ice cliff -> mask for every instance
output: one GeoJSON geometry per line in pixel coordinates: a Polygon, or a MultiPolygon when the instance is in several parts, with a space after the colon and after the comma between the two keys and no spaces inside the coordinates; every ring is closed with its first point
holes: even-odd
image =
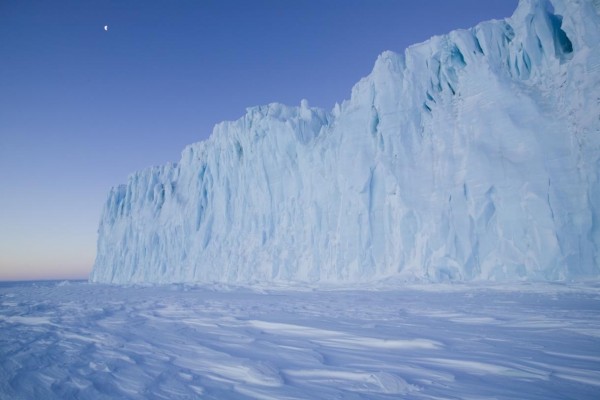
{"type": "Polygon", "coordinates": [[[390,278],[433,281],[450,280],[578,279],[600,276],[600,4],[599,0],[522,0],[512,17],[449,33],[408,48],[403,55],[385,51],[377,60],[372,73],[353,87],[351,98],[329,112],[309,107],[305,101],[298,108],[275,104],[250,108],[242,119],[217,125],[209,139],[186,147],[179,163],[146,169],[130,176],[128,183],[111,189],[100,221],[97,258],[89,280],[97,282],[210,282],[249,283],[258,281],[359,282],[390,278]]]}

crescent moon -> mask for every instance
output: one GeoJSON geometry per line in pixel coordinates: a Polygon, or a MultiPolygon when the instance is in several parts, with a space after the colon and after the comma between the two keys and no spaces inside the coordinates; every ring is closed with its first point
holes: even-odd
{"type": "Polygon", "coordinates": [[[108,31],[108,25],[105,25],[104,27],[104,31],[108,31]]]}

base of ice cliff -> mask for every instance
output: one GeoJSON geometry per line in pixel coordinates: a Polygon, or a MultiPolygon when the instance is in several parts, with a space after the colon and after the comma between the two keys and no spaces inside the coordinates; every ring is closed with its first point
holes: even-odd
{"type": "Polygon", "coordinates": [[[579,0],[522,0],[510,19],[482,23],[472,29],[455,31],[409,48],[401,55],[386,51],[376,62],[372,73],[353,88],[351,98],[329,112],[309,107],[306,102],[295,108],[276,104],[252,108],[240,120],[218,124],[209,140],[186,147],[178,164],[155,167],[132,174],[127,184],[112,188],[100,220],[97,257],[90,281],[118,283],[153,282],[360,282],[391,278],[434,281],[453,280],[570,280],[600,276],[600,2],[579,0]]]}

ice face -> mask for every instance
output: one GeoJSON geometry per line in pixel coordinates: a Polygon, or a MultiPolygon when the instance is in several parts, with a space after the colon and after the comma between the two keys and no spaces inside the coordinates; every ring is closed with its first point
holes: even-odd
{"type": "Polygon", "coordinates": [[[209,140],[186,147],[178,164],[152,168],[132,174],[128,183],[110,191],[100,222],[97,259],[90,280],[100,282],[219,282],[248,283],[259,281],[360,282],[391,278],[434,281],[455,280],[580,279],[600,274],[600,8],[597,1],[522,0],[511,19],[485,22],[469,30],[458,30],[408,48],[403,55],[385,51],[377,60],[372,73],[353,88],[351,98],[329,112],[310,107],[305,100],[298,108],[275,104],[250,108],[240,120],[218,124],[209,140]]]}

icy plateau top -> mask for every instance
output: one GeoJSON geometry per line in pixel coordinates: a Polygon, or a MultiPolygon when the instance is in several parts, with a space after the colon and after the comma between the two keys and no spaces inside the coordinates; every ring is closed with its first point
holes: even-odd
{"type": "Polygon", "coordinates": [[[225,282],[229,283],[280,282],[358,283],[383,279],[438,281],[449,280],[572,280],[600,276],[600,0],[522,0],[512,17],[505,20],[485,22],[469,30],[458,30],[408,48],[403,55],[385,51],[377,60],[372,73],[353,88],[351,98],[329,112],[307,106],[291,107],[275,104],[250,108],[242,119],[217,125],[210,139],[186,147],[178,164],[151,168],[132,174],[127,184],[111,189],[101,218],[97,257],[90,281],[120,283],[151,282],[225,282]]]}

